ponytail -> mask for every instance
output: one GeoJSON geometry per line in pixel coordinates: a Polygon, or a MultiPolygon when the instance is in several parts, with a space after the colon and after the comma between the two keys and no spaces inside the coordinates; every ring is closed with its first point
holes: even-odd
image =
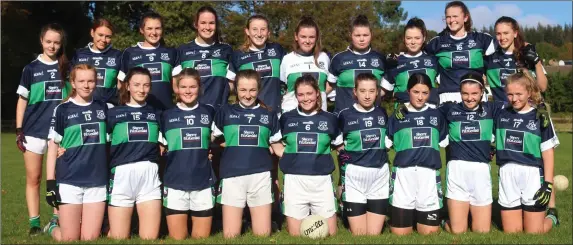
{"type": "Polygon", "coordinates": [[[60,73],[61,87],[64,88],[66,84],[67,76],[68,76],[69,62],[65,52],[67,40],[67,36],[66,33],[61,25],[57,23],[51,23],[43,26],[40,33],[40,40],[42,40],[47,31],[50,30],[59,33],[61,37],[61,46],[56,55],[58,62],[58,69],[60,73]]]}

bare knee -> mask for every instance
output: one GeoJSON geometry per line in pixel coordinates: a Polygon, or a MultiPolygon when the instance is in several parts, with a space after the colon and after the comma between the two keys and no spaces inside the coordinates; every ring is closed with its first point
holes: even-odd
{"type": "Polygon", "coordinates": [[[99,236],[99,234],[90,234],[86,235],[82,234],[81,236],[81,240],[84,241],[88,241],[97,239],[99,236]]]}
{"type": "Polygon", "coordinates": [[[39,188],[41,181],[41,174],[28,174],[26,178],[26,183],[28,187],[30,187],[39,188]]]}

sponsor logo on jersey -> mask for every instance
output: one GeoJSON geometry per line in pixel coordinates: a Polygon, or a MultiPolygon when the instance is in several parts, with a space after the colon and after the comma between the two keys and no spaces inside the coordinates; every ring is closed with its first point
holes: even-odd
{"type": "Polygon", "coordinates": [[[468,42],[468,48],[470,48],[470,49],[477,46],[477,43],[472,39],[471,38],[468,42]]]}
{"type": "Polygon", "coordinates": [[[78,117],[78,113],[73,113],[75,114],[68,115],[67,119],[71,119],[76,118],[78,117]]]}
{"type": "Polygon", "coordinates": [[[201,117],[200,122],[203,124],[209,124],[209,119],[208,115],[205,114],[201,114],[201,117]]]}
{"type": "Polygon", "coordinates": [[[198,71],[200,76],[202,77],[211,75],[211,61],[209,60],[201,63],[196,63],[194,68],[198,71]]]}
{"type": "Polygon", "coordinates": [[[461,112],[455,111],[454,110],[451,114],[452,116],[456,116],[461,115],[461,112]]]}
{"type": "Polygon", "coordinates": [[[247,55],[240,56],[240,60],[244,60],[249,58],[252,56],[249,54],[245,54],[247,55]]]}
{"type": "Polygon", "coordinates": [[[80,58],[79,57],[78,62],[88,62],[89,58],[80,58]]]}
{"type": "Polygon", "coordinates": [[[351,125],[358,124],[358,118],[357,120],[349,121],[348,123],[349,127],[351,125]]]}
{"type": "Polygon", "coordinates": [[[401,64],[397,66],[396,69],[400,69],[406,66],[406,64],[401,64]]]}
{"type": "Polygon", "coordinates": [[[82,134],[82,141],[84,145],[87,144],[95,144],[100,143],[100,130],[99,123],[90,123],[88,124],[83,124],[80,126],[82,134]]]}
{"type": "Polygon", "coordinates": [[[118,114],[114,117],[116,118],[120,118],[125,117],[128,115],[125,113],[121,113],[123,114],[118,114]]]}
{"type": "Polygon", "coordinates": [[[523,150],[523,139],[524,133],[520,131],[506,130],[505,141],[505,149],[513,151],[522,152],[523,150]]]}
{"type": "Polygon", "coordinates": [[[161,59],[167,61],[171,60],[170,59],[168,53],[161,53],[161,59]]]}
{"type": "Polygon", "coordinates": [[[92,57],[92,58],[94,61],[94,65],[98,66],[101,60],[103,60],[103,58],[101,57],[92,57]]]}
{"type": "Polygon", "coordinates": [[[258,139],[259,133],[259,127],[257,126],[239,126],[239,145],[244,146],[257,146],[259,141],[258,139]]]}
{"type": "Polygon", "coordinates": [[[529,120],[529,123],[525,126],[530,130],[536,130],[537,128],[536,122],[533,120],[529,120]]]}
{"type": "Polygon", "coordinates": [[[293,122],[295,123],[290,123],[286,126],[290,127],[294,127],[298,126],[298,122],[293,122]]]}
{"type": "Polygon", "coordinates": [[[448,48],[452,45],[449,43],[444,43],[446,44],[441,44],[441,48],[448,48]]]}
{"type": "Polygon", "coordinates": [[[230,116],[229,114],[229,118],[231,119],[235,118],[236,119],[240,119],[240,115],[231,114],[230,116]]]}
{"type": "Polygon", "coordinates": [[[62,90],[60,87],[60,81],[52,81],[48,82],[45,82],[45,90],[44,99],[47,100],[61,100],[62,98],[62,90]]]}
{"type": "Polygon", "coordinates": [[[273,57],[276,56],[276,52],[274,48],[269,49],[267,50],[267,54],[269,57],[273,57]]]}
{"type": "Polygon", "coordinates": [[[109,57],[108,58],[108,59],[106,63],[107,66],[114,66],[116,65],[115,60],[115,58],[109,57]]]}
{"type": "Polygon", "coordinates": [[[501,122],[510,122],[510,119],[508,118],[501,118],[501,122]]]}
{"type": "Polygon", "coordinates": [[[469,55],[467,51],[464,51],[460,52],[452,52],[452,66],[456,65],[460,67],[469,67],[469,55]]]}
{"type": "Polygon", "coordinates": [[[269,122],[268,115],[261,115],[260,122],[264,124],[268,124],[269,122]]]}
{"type": "Polygon", "coordinates": [[[434,126],[437,126],[438,125],[438,121],[437,117],[434,117],[430,116],[430,124],[434,126]]]}
{"type": "Polygon", "coordinates": [[[148,135],[149,131],[148,124],[146,123],[128,123],[128,140],[131,141],[148,141],[148,135]]]}
{"type": "Polygon", "coordinates": [[[190,51],[185,52],[185,55],[195,55],[196,53],[196,51],[194,50],[190,51]]]}
{"type": "Polygon", "coordinates": [[[317,150],[318,135],[315,133],[298,133],[297,136],[297,152],[302,153],[315,153],[317,150]]]}
{"type": "Polygon", "coordinates": [[[168,121],[169,123],[178,122],[180,121],[180,117],[176,117],[178,118],[170,118],[168,121]]]}
{"type": "Polygon", "coordinates": [[[379,67],[379,60],[376,58],[372,58],[371,61],[371,66],[375,67],[379,67]]]}
{"type": "Polygon", "coordinates": [[[479,121],[473,121],[469,122],[462,122],[460,129],[461,130],[460,134],[461,140],[479,140],[481,139],[480,126],[479,121]]]}
{"type": "Polygon", "coordinates": [[[318,129],[324,131],[328,130],[328,123],[325,121],[320,121],[319,124],[318,129]]]}
{"type": "Polygon", "coordinates": [[[138,60],[143,58],[141,57],[143,56],[140,55],[132,57],[132,61],[138,60]]]}
{"type": "Polygon", "coordinates": [[[215,57],[220,57],[221,56],[220,51],[220,49],[217,49],[213,52],[212,56],[215,57]]]}
{"type": "Polygon", "coordinates": [[[433,66],[432,60],[430,59],[424,59],[424,65],[427,66],[433,66]]]}
{"type": "Polygon", "coordinates": [[[181,139],[181,145],[183,149],[200,148],[202,147],[202,142],[201,137],[202,135],[201,128],[184,128],[182,129],[181,130],[181,134],[182,138],[181,139]]]}
{"type": "Polygon", "coordinates": [[[272,64],[270,60],[262,60],[264,61],[254,62],[253,63],[254,70],[258,72],[261,77],[261,78],[270,77],[272,76],[272,73],[273,69],[272,64]]]}
{"type": "Polygon", "coordinates": [[[43,74],[43,71],[39,72],[37,72],[33,74],[34,77],[39,76],[43,76],[44,72],[43,74]]]}
{"type": "Polygon", "coordinates": [[[97,118],[100,119],[105,119],[106,117],[106,116],[103,110],[96,110],[97,118]]]}
{"type": "Polygon", "coordinates": [[[384,125],[385,124],[385,120],[383,116],[378,116],[378,124],[380,125],[384,125]]]}
{"type": "Polygon", "coordinates": [[[362,150],[375,149],[381,148],[380,147],[380,141],[381,137],[380,130],[378,129],[367,129],[369,130],[364,130],[360,131],[360,133],[362,144],[362,150]]]}
{"type": "Polygon", "coordinates": [[[413,148],[426,147],[431,147],[431,128],[412,128],[412,146],[413,148]]]}
{"type": "Polygon", "coordinates": [[[343,61],[342,65],[344,66],[348,65],[352,65],[353,64],[353,60],[346,60],[348,61],[343,61]]]}

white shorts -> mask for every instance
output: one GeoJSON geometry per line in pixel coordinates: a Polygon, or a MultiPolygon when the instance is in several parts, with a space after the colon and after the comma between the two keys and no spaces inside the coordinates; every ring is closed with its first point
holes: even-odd
{"type": "Polygon", "coordinates": [[[492,187],[490,169],[489,163],[474,162],[459,160],[452,160],[447,163],[446,174],[446,196],[447,198],[459,201],[468,202],[473,206],[485,206],[492,203],[492,187]]]}
{"type": "MultiPolygon", "coordinates": [[[[447,93],[443,93],[439,94],[439,103],[442,104],[448,101],[456,102],[457,103],[462,102],[461,95],[461,93],[459,92],[445,92],[447,93]]],[[[482,97],[482,101],[486,102],[488,98],[486,93],[484,93],[484,95],[482,97]]]]}
{"type": "Polygon", "coordinates": [[[60,203],[65,204],[76,204],[93,203],[102,202],[106,201],[107,192],[106,191],[106,186],[88,187],[80,187],[63,183],[58,185],[58,189],[60,197],[60,203]]]}
{"type": "Polygon", "coordinates": [[[404,209],[413,209],[424,212],[435,211],[443,207],[440,171],[424,167],[416,166],[403,168],[397,167],[392,167],[392,176],[390,186],[390,195],[389,202],[392,206],[404,209]]]}
{"type": "Polygon", "coordinates": [[[26,150],[37,154],[45,154],[47,150],[47,145],[48,141],[45,139],[38,138],[30,136],[25,136],[26,142],[27,143],[24,143],[26,150]]]}
{"type": "MultiPolygon", "coordinates": [[[[298,101],[294,92],[287,92],[283,97],[282,103],[281,106],[282,112],[283,114],[298,107],[298,101]]],[[[321,92],[322,103],[321,107],[323,111],[327,111],[327,107],[326,94],[325,92],[321,92]]]]}
{"type": "Polygon", "coordinates": [[[157,164],[149,161],[141,161],[122,165],[113,168],[111,173],[108,199],[109,205],[121,207],[133,207],[135,202],[136,204],[152,200],[161,200],[161,191],[160,187],[161,183],[159,179],[157,164]]]}
{"type": "Polygon", "coordinates": [[[330,218],[336,213],[338,206],[336,198],[331,175],[321,175],[317,176],[309,175],[303,175],[285,174],[283,179],[284,183],[283,188],[283,200],[282,207],[284,215],[290,217],[301,220],[310,215],[311,214],[316,214],[326,218],[330,218]]]}
{"type": "Polygon", "coordinates": [[[346,164],[342,181],[342,191],[341,199],[346,202],[367,204],[367,200],[389,199],[389,180],[390,178],[388,164],[384,164],[381,168],[377,168],[365,167],[352,164],[346,164]]]}
{"type": "Polygon", "coordinates": [[[499,168],[499,199],[498,201],[500,205],[506,208],[514,208],[522,205],[527,206],[532,206],[536,203],[533,197],[537,191],[541,186],[543,179],[541,175],[541,168],[513,163],[507,163],[499,168]]]}
{"type": "Polygon", "coordinates": [[[250,207],[254,207],[273,203],[272,183],[270,171],[258,173],[221,179],[219,187],[219,193],[216,201],[221,204],[240,208],[244,208],[246,204],[250,207]]]}
{"type": "Polygon", "coordinates": [[[172,188],[164,187],[163,194],[163,206],[170,209],[181,211],[200,211],[212,209],[214,206],[214,199],[211,187],[202,190],[192,191],[186,191],[174,189],[172,188]]]}

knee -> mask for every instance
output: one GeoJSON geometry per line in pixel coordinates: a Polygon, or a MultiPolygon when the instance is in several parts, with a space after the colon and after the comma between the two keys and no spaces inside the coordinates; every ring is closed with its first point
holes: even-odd
{"type": "Polygon", "coordinates": [[[467,227],[460,227],[450,226],[450,232],[453,234],[461,234],[467,232],[467,227]]]}
{"type": "Polygon", "coordinates": [[[28,174],[26,178],[27,184],[28,186],[35,187],[39,187],[41,182],[41,174],[28,174]]]}
{"type": "MultiPolygon", "coordinates": [[[[186,239],[187,235],[186,237],[186,234],[170,234],[170,237],[175,240],[182,240],[186,239]]],[[[194,238],[196,238],[195,236],[194,238]]],[[[201,236],[200,238],[202,238],[201,236]]]]}
{"type": "Polygon", "coordinates": [[[90,234],[86,235],[82,234],[81,236],[81,240],[84,241],[88,241],[97,239],[99,236],[99,234],[90,234]]]}
{"type": "Polygon", "coordinates": [[[436,228],[428,229],[424,229],[418,230],[418,233],[422,235],[429,235],[434,234],[439,232],[439,228],[437,226],[436,228]]]}

